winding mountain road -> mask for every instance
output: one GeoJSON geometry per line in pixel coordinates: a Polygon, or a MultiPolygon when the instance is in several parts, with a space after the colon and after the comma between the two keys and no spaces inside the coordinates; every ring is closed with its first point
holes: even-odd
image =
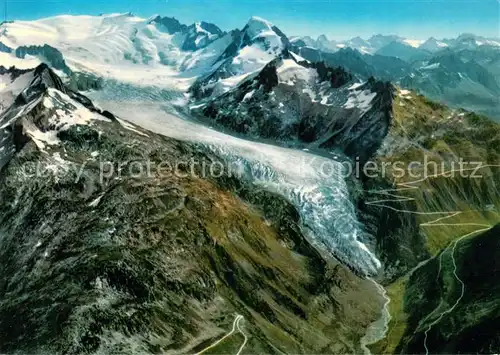
{"type": "Polygon", "coordinates": [[[232,330],[229,332],[224,336],[212,344],[203,349],[194,355],[200,355],[211,349],[215,348],[217,346],[236,332],[236,330],[241,333],[244,338],[244,342],[243,343],[240,347],[236,355],[241,355],[242,352],[248,341],[248,337],[247,336],[240,327],[240,321],[245,318],[241,315],[236,315],[232,325],[232,330]]]}
{"type": "MultiPolygon", "coordinates": [[[[446,214],[446,216],[440,217],[432,221],[420,224],[420,227],[460,226],[474,226],[482,228],[459,237],[444,250],[439,256],[439,268],[438,275],[441,273],[442,257],[447,251],[452,244],[451,257],[454,268],[453,273],[455,278],[461,285],[461,295],[450,308],[442,312],[437,319],[430,324],[425,332],[424,347],[426,351],[426,355],[429,355],[429,350],[427,346],[427,340],[429,331],[447,314],[451,313],[457,306],[463,298],[465,291],[465,284],[459,277],[457,273],[457,267],[454,256],[456,248],[459,242],[468,237],[488,230],[493,227],[492,225],[477,223],[443,223],[441,222],[467,212],[480,212],[475,210],[467,211],[420,212],[394,208],[385,204],[389,202],[404,202],[415,201],[415,198],[399,195],[397,193],[408,190],[420,189],[415,185],[428,179],[433,178],[460,171],[460,172],[474,170],[475,169],[454,169],[437,174],[427,176],[418,180],[397,184],[398,188],[378,191],[374,190],[370,190],[366,192],[382,195],[390,198],[367,202],[367,205],[377,206],[390,209],[397,212],[414,214],[419,215],[441,215],[446,214]]],[[[443,300],[429,315],[427,315],[423,320],[427,319],[440,309],[443,300]]],[[[415,268],[410,271],[411,274],[424,265],[432,258],[422,262],[415,268]]],[[[388,323],[391,318],[389,316],[385,325],[385,331],[383,335],[379,340],[384,338],[388,328],[388,323]]],[[[500,167],[500,165],[489,164],[481,166],[481,169],[488,167],[500,167]]],[[[373,342],[362,344],[364,348],[373,342]]],[[[387,302],[384,307],[387,307],[387,302]]]]}

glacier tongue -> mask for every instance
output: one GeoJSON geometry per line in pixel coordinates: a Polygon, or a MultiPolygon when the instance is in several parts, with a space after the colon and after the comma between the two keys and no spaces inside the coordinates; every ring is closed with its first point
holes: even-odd
{"type": "MultiPolygon", "coordinates": [[[[289,149],[277,149],[276,154],[272,159],[268,159],[266,154],[251,157],[243,154],[230,144],[223,145],[209,145],[208,147],[218,155],[227,159],[230,165],[236,162],[240,165],[243,178],[263,187],[267,190],[281,195],[296,207],[300,215],[303,231],[313,245],[320,250],[333,254],[340,260],[365,275],[371,275],[376,274],[381,265],[376,257],[359,238],[362,231],[361,226],[357,219],[355,209],[351,201],[347,185],[344,178],[344,167],[341,162],[289,149]],[[321,173],[326,164],[330,167],[330,171],[321,173]],[[285,161],[290,163],[284,165],[278,159],[285,161]]],[[[273,149],[273,146],[267,146],[266,149],[273,149]]],[[[261,147],[255,146],[258,151],[261,147]]]]}
{"type": "Polygon", "coordinates": [[[343,174],[342,161],[319,156],[303,151],[250,141],[225,134],[173,114],[168,114],[160,104],[151,102],[146,103],[142,102],[131,103],[103,101],[99,102],[99,97],[93,97],[101,106],[130,121],[145,128],[173,138],[199,143],[222,158],[228,163],[239,165],[242,176],[250,181],[285,197],[296,207],[300,215],[303,231],[308,238],[317,248],[333,255],[362,274],[371,275],[377,273],[381,263],[360,239],[363,231],[356,215],[343,174]]]}

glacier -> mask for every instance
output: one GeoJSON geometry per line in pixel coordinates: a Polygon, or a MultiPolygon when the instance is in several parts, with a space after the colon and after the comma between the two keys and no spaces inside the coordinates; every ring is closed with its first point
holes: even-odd
{"type": "Polygon", "coordinates": [[[317,249],[335,257],[356,271],[366,276],[377,274],[381,264],[373,252],[367,247],[362,226],[357,218],[355,208],[352,203],[345,177],[344,164],[348,159],[337,152],[330,157],[317,155],[307,151],[281,147],[260,142],[247,140],[217,131],[191,119],[187,116],[175,112],[167,105],[156,102],[131,101],[127,102],[102,100],[103,92],[94,92],[89,95],[99,106],[114,113],[120,117],[146,129],[177,139],[196,143],[214,153],[230,164],[239,166],[243,178],[268,190],[284,197],[295,206],[300,215],[302,229],[307,238],[317,249]]]}
{"type": "MultiPolygon", "coordinates": [[[[170,33],[160,24],[128,14],[98,16],[60,16],[34,21],[17,21],[3,25],[5,30],[0,34],[0,42],[13,49],[23,46],[48,44],[61,52],[67,64],[72,71],[90,73],[102,78],[106,83],[104,90],[86,93],[96,104],[123,119],[166,136],[196,143],[216,154],[231,164],[239,164],[247,180],[285,197],[295,206],[300,215],[302,228],[306,236],[323,254],[333,256],[363,275],[375,275],[382,264],[368,246],[369,240],[357,218],[343,173],[343,164],[349,159],[338,152],[329,156],[243,139],[214,130],[173,109],[172,102],[178,101],[187,106],[189,101],[184,92],[204,73],[225,68],[233,75],[219,77],[225,91],[236,86],[246,77],[263,67],[283,50],[287,38],[274,25],[260,18],[251,18],[238,37],[230,33],[220,35],[205,47],[188,51],[182,45],[192,33],[170,33]],[[224,49],[232,42],[238,44],[231,53],[224,49]],[[331,168],[329,174],[320,174],[325,165],[331,168]]],[[[351,101],[362,102],[368,107],[372,97],[352,90],[351,101]]],[[[285,67],[284,80],[309,70],[297,71],[295,66],[285,67]]],[[[21,60],[10,54],[3,54],[4,59],[17,65],[21,60]]],[[[22,62],[29,66],[38,59],[28,55],[22,62]]],[[[314,76],[306,75],[306,80],[313,80],[314,76]]]]}

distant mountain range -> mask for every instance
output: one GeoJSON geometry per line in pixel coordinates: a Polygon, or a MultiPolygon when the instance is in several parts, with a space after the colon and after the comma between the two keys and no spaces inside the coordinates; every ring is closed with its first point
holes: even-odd
{"type": "Polygon", "coordinates": [[[299,37],[291,37],[291,42],[300,46],[307,46],[327,51],[334,52],[347,47],[358,50],[362,53],[370,54],[374,54],[381,50],[385,52],[387,46],[393,46],[393,43],[398,43],[405,46],[430,52],[435,52],[445,48],[461,49],[470,48],[476,48],[482,46],[495,46],[500,47],[500,38],[488,38],[468,33],[464,33],[456,38],[446,39],[437,39],[431,36],[428,40],[409,39],[395,35],[375,35],[367,39],[364,39],[358,36],[348,40],[341,41],[329,40],[326,35],[321,35],[316,39],[309,36],[299,37]]]}
{"type": "Polygon", "coordinates": [[[342,66],[361,79],[365,80],[371,76],[390,81],[402,87],[415,90],[435,100],[451,105],[483,113],[495,119],[500,119],[500,39],[485,38],[471,34],[463,34],[456,38],[439,40],[432,38],[425,41],[414,41],[395,36],[376,35],[367,40],[357,37],[345,42],[328,41],[324,35],[315,40],[308,37],[291,39],[293,51],[310,61],[322,61],[333,66],[342,66]]]}
{"type": "Polygon", "coordinates": [[[243,28],[225,32],[216,25],[202,21],[187,25],[172,17],[153,16],[144,20],[129,13],[88,17],[77,17],[75,28],[77,40],[68,45],[68,29],[63,16],[28,22],[18,21],[3,24],[0,36],[0,54],[4,66],[17,63],[17,59],[46,61],[69,76],[83,73],[87,80],[85,84],[78,80],[79,88],[95,87],[92,77],[133,82],[141,81],[142,85],[154,85],[175,92],[186,92],[194,83],[205,82],[215,96],[233,89],[248,76],[256,74],[270,62],[285,53],[293,53],[312,63],[324,62],[328,66],[343,67],[358,80],[365,81],[372,77],[391,82],[403,88],[414,90],[442,103],[482,113],[496,119],[500,119],[500,39],[487,38],[466,33],[452,39],[411,40],[394,35],[375,35],[367,39],[356,37],[346,41],[331,41],[324,34],[315,39],[308,37],[287,37],[277,26],[254,16],[243,28]],[[143,66],[140,78],[122,75],[131,66],[143,66]]]}

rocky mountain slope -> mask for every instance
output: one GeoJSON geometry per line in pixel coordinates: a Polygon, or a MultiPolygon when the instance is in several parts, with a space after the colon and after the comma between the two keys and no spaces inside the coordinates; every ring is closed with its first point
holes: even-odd
{"type": "MultiPolygon", "coordinates": [[[[389,127],[392,95],[392,88],[388,83],[378,82],[372,79],[364,83],[354,83],[352,76],[340,68],[334,69],[321,64],[310,63],[287,51],[283,51],[281,56],[272,61],[257,74],[246,79],[235,88],[196,106],[190,113],[206,117],[224,127],[250,137],[272,139],[286,144],[297,143],[309,148],[326,149],[341,148],[347,155],[366,161],[378,148],[389,127]]],[[[192,89],[194,97],[203,97],[208,95],[206,88],[211,86],[212,76],[194,85],[192,89]]]]}
{"type": "MultiPolygon", "coordinates": [[[[374,179],[366,179],[364,193],[360,196],[359,207],[368,231],[378,236],[378,249],[384,265],[387,279],[384,283],[391,301],[389,308],[391,319],[386,338],[371,347],[374,353],[390,353],[425,352],[423,339],[425,331],[432,324],[427,343],[429,353],[478,352],[490,341],[494,344],[494,336],[487,335],[472,348],[454,341],[461,331],[449,326],[440,329],[447,335],[443,338],[435,333],[439,327],[433,327],[443,320],[461,316],[453,306],[457,301],[457,309],[473,306],[466,300],[474,298],[477,293],[474,283],[460,282],[462,271],[457,271],[454,255],[458,255],[463,245],[475,245],[469,252],[479,256],[484,252],[477,237],[500,223],[500,149],[500,125],[484,117],[464,111],[454,110],[409,91],[401,90],[395,98],[393,109],[394,121],[377,156],[380,167],[387,163],[385,172],[374,179]],[[438,289],[430,283],[436,278],[445,284],[438,289]],[[429,288],[424,288],[422,276],[428,281],[429,288]],[[462,285],[464,289],[464,304],[460,298],[462,285]]],[[[498,306],[478,305],[466,316],[476,320],[474,327],[489,327],[489,318],[498,312],[498,306]]],[[[462,259],[471,269],[476,265],[462,259]]],[[[493,280],[484,279],[484,287],[493,280]]]]}
{"type": "Polygon", "coordinates": [[[1,93],[7,107],[1,115],[3,167],[0,172],[0,209],[1,261],[4,268],[0,284],[0,351],[7,353],[112,353],[123,352],[150,353],[193,353],[208,347],[226,334],[237,321],[240,331],[214,347],[217,352],[236,352],[244,343],[243,353],[307,352],[312,353],[359,351],[361,338],[369,324],[380,316],[381,299],[374,284],[356,276],[344,266],[320,255],[303,237],[295,209],[279,196],[225,175],[215,179],[175,174],[164,170],[165,164],[192,158],[213,160],[217,157],[190,144],[176,141],[136,127],[94,106],[90,100],[64,86],[55,73],[44,65],[24,73],[4,71],[3,79],[9,89],[1,93]],[[149,173],[137,174],[137,164],[146,160],[151,164],[149,173]],[[354,307],[346,305],[353,299],[364,300],[354,307]]]}

